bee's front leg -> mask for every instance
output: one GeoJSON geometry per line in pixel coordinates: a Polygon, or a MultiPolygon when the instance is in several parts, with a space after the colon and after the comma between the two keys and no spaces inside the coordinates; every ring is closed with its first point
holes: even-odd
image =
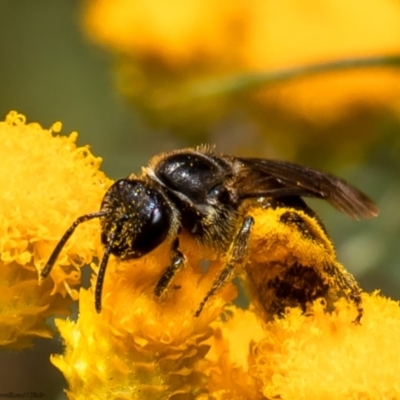
{"type": "Polygon", "coordinates": [[[179,249],[179,240],[177,237],[172,244],[171,253],[172,254],[171,259],[171,264],[166,268],[158,281],[157,285],[155,286],[154,293],[157,297],[161,297],[161,296],[165,291],[169,285],[171,281],[180,268],[184,265],[185,261],[185,257],[184,256],[179,249]]]}

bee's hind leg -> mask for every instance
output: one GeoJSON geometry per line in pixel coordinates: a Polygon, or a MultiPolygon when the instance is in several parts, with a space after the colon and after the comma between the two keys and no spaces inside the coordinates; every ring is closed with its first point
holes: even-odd
{"type": "Polygon", "coordinates": [[[362,290],[355,279],[352,274],[347,271],[344,267],[337,263],[336,267],[330,266],[326,266],[324,269],[326,273],[336,281],[338,288],[348,300],[352,301],[356,307],[358,313],[356,318],[353,322],[356,324],[360,324],[363,313],[362,299],[361,296],[362,290]]]}
{"type": "Polygon", "coordinates": [[[195,313],[196,318],[200,315],[209,298],[215,294],[232,276],[235,269],[238,265],[243,265],[248,254],[249,240],[252,227],[254,224],[254,220],[251,216],[247,216],[244,220],[232,243],[228,253],[228,262],[224,266],[218,277],[215,279],[211,288],[201,302],[195,313]]]}

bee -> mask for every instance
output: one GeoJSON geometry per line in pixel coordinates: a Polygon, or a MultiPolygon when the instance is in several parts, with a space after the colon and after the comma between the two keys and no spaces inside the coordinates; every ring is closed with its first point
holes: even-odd
{"type": "MultiPolygon", "coordinates": [[[[307,206],[301,197],[313,197],[326,200],[339,210],[354,219],[374,217],[378,212],[377,206],[364,194],[345,181],[330,174],[292,163],[274,160],[238,157],[216,153],[211,146],[202,146],[192,149],[177,150],[153,157],[139,176],[133,174],[114,183],[105,194],[99,211],[79,217],[64,234],[58,243],[41,273],[42,280],[48,276],[66,242],[80,224],[99,217],[101,226],[101,241],[105,250],[99,267],[95,289],[95,307],[98,313],[102,309],[102,290],[108,259],[112,255],[121,260],[137,259],[151,252],[167,239],[171,241],[170,260],[154,288],[155,297],[159,297],[166,291],[174,276],[186,262],[180,247],[179,236],[184,232],[192,236],[200,246],[213,250],[219,255],[226,255],[226,263],[196,311],[194,316],[199,316],[208,299],[222,287],[233,275],[235,271],[247,262],[252,232],[257,221],[248,211],[248,205],[262,199],[259,208],[277,208],[288,207],[315,220],[317,225],[325,232],[322,224],[313,211],[307,206]]],[[[346,283],[345,275],[341,270],[339,280],[343,280],[345,288],[352,287],[352,283],[346,283]]],[[[296,224],[296,218],[293,213],[293,218],[288,217],[286,223],[296,224]]],[[[265,293],[261,287],[256,287],[256,291],[265,293]]],[[[360,315],[363,310],[357,305],[360,315]]]]}

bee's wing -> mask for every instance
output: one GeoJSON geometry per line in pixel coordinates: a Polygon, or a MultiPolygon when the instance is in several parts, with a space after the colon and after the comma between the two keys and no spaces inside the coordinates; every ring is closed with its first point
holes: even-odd
{"type": "Polygon", "coordinates": [[[241,163],[240,168],[242,173],[242,183],[235,181],[235,186],[237,190],[238,196],[243,198],[263,196],[275,197],[294,196],[314,197],[324,199],[328,201],[339,210],[354,219],[375,217],[378,213],[378,208],[376,204],[363,193],[359,190],[352,186],[344,180],[324,172],[296,164],[282,161],[251,158],[236,158],[237,162],[241,163]]]}

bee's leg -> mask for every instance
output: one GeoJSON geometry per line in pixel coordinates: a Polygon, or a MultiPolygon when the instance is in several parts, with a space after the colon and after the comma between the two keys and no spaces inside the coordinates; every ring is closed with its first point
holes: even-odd
{"type": "Polygon", "coordinates": [[[254,223],[254,219],[250,216],[247,216],[244,220],[231,245],[227,264],[223,268],[219,276],[215,279],[211,288],[201,302],[194,315],[198,318],[209,298],[215,294],[232,275],[237,265],[243,265],[248,253],[248,245],[252,227],[254,223]]]}
{"type": "Polygon", "coordinates": [[[354,277],[347,271],[338,263],[338,265],[334,267],[330,266],[325,266],[324,270],[331,276],[336,280],[338,288],[343,292],[344,296],[355,304],[358,314],[356,318],[353,322],[359,325],[363,314],[362,300],[361,295],[362,291],[354,277]]]}
{"type": "Polygon", "coordinates": [[[184,255],[180,252],[179,247],[179,240],[177,237],[172,244],[171,253],[171,264],[165,269],[156,286],[154,290],[154,294],[159,297],[164,293],[172,279],[178,270],[184,265],[185,259],[184,255]]]}
{"type": "Polygon", "coordinates": [[[356,287],[352,289],[352,291],[348,296],[353,302],[357,308],[358,314],[356,318],[353,322],[356,324],[361,324],[361,319],[363,315],[363,311],[362,300],[361,296],[362,290],[356,284],[356,287]]]}

